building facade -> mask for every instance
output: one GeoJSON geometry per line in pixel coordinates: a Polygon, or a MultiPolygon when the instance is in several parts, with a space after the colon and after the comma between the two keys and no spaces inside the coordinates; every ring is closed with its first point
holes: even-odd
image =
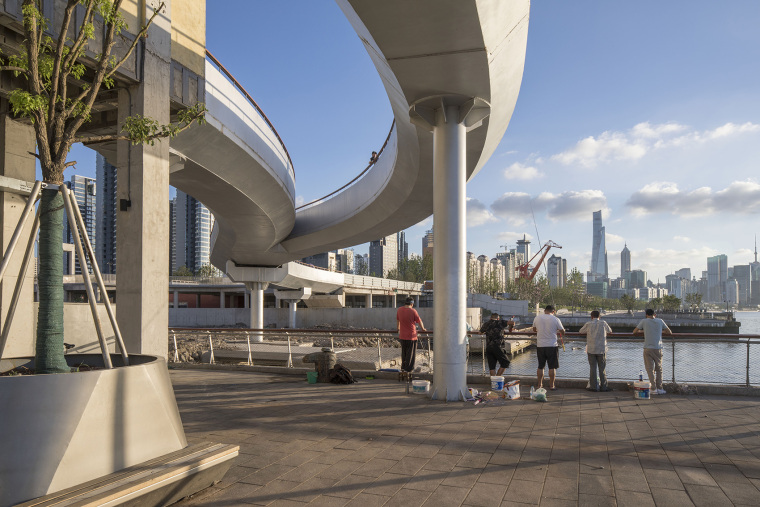
{"type": "Polygon", "coordinates": [[[400,264],[408,260],[408,244],[405,238],[405,231],[401,231],[397,233],[398,257],[398,263],[400,264]]]}
{"type": "Polygon", "coordinates": [[[605,228],[602,224],[602,210],[593,212],[593,218],[592,257],[590,275],[591,281],[601,280],[605,280],[609,278],[606,244],[605,228]]]}
{"type": "Polygon", "coordinates": [[[423,258],[427,256],[432,256],[434,248],[434,242],[433,229],[426,231],[426,232],[422,239],[422,254],[423,258]]]}
{"type": "Polygon", "coordinates": [[[398,253],[397,236],[395,233],[378,240],[370,242],[369,257],[370,276],[385,277],[390,270],[397,268],[398,264],[398,253]]]}
{"type": "Polygon", "coordinates": [[[202,267],[210,264],[211,233],[213,226],[213,214],[199,201],[178,189],[175,202],[176,228],[176,235],[175,264],[172,268],[172,272],[183,266],[195,273],[202,267]]]}
{"type": "Polygon", "coordinates": [[[547,261],[548,279],[550,287],[555,288],[563,288],[567,279],[567,260],[553,254],[547,261]]]}
{"type": "Polygon", "coordinates": [[[625,277],[625,273],[631,270],[631,255],[630,251],[627,247],[627,242],[621,252],[621,266],[620,277],[625,277]]]}
{"type": "MultiPolygon", "coordinates": [[[[94,250],[97,251],[97,200],[96,181],[95,179],[77,175],[72,175],[69,182],[65,182],[66,186],[70,189],[72,195],[76,201],[80,210],[87,234],[94,250]]],[[[64,274],[82,274],[82,268],[80,265],[79,260],[73,252],[64,252],[64,274]],[[75,255],[75,273],[67,273],[69,264],[67,256],[75,255]]],[[[69,223],[69,218],[64,211],[63,238],[63,242],[71,244],[76,243],[69,223]]],[[[92,267],[89,258],[86,263],[87,267],[87,272],[92,273],[92,267]]]]}
{"type": "Polygon", "coordinates": [[[97,193],[96,200],[97,218],[95,251],[97,260],[102,273],[116,274],[116,222],[117,200],[116,196],[117,176],[117,171],[116,167],[107,162],[102,155],[96,154],[96,169],[97,193]]]}
{"type": "Polygon", "coordinates": [[[725,284],[728,278],[727,256],[723,253],[715,256],[707,258],[707,301],[712,302],[721,302],[725,301],[725,284]]]}

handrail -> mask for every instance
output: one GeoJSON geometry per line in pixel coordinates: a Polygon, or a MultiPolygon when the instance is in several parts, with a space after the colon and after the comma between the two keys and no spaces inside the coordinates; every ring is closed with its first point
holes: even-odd
{"type": "MultiPolygon", "coordinates": [[[[296,207],[296,211],[326,199],[340,192],[351,185],[363,176],[377,161],[370,163],[365,169],[349,182],[336,190],[322,197],[300,206],[296,207]]],[[[395,119],[394,119],[386,139],[380,150],[377,154],[377,158],[378,160],[386,147],[395,126],[395,119]]]]}
{"type": "Polygon", "coordinates": [[[253,106],[275,135],[286,154],[292,170],[294,179],[295,179],[295,171],[293,163],[289,153],[284,143],[275,128],[266,115],[256,102],[237,80],[232,75],[210,51],[206,48],[206,55],[219,69],[222,73],[226,75],[238,89],[248,100],[253,106]]]}

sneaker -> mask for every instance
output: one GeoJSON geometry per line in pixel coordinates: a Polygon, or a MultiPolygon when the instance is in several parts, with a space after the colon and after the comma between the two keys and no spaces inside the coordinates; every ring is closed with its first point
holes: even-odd
{"type": "Polygon", "coordinates": [[[657,389],[656,392],[656,394],[663,395],[668,393],[663,389],[657,389]]]}
{"type": "Polygon", "coordinates": [[[658,390],[656,389],[650,389],[650,396],[653,395],[659,394],[658,390]]]}
{"type": "Polygon", "coordinates": [[[591,387],[587,387],[586,390],[592,392],[597,392],[597,390],[591,387]]]}
{"type": "Polygon", "coordinates": [[[610,387],[607,387],[603,389],[600,389],[601,392],[610,392],[614,391],[614,389],[610,387]]]}

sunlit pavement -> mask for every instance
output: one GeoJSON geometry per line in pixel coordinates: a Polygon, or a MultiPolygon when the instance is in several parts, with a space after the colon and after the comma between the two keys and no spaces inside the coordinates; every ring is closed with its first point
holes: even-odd
{"type": "Polygon", "coordinates": [[[571,388],[550,392],[547,404],[521,399],[498,405],[432,402],[423,396],[406,395],[402,383],[368,379],[353,385],[308,384],[299,377],[257,373],[174,370],[171,376],[189,443],[212,441],[240,445],[240,455],[222,482],[176,505],[361,505],[500,506],[515,505],[760,505],[760,398],[663,395],[646,402],[634,400],[630,392],[594,393],[571,388]]]}

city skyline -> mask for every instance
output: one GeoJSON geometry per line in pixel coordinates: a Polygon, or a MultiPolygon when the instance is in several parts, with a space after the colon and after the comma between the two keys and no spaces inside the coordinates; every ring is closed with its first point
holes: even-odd
{"type": "MultiPolygon", "coordinates": [[[[756,215],[760,209],[760,189],[755,170],[760,154],[760,92],[755,85],[760,77],[757,61],[760,56],[760,4],[740,0],[717,8],[705,1],[610,3],[578,1],[571,4],[532,4],[524,78],[514,114],[505,136],[487,164],[467,185],[468,209],[467,250],[493,256],[526,235],[536,248],[550,239],[562,245],[568,271],[575,268],[585,274],[590,268],[592,236],[587,217],[592,211],[602,209],[611,274],[620,273],[619,253],[627,243],[635,267],[642,268],[654,282],[687,265],[700,272],[706,269],[706,258],[725,253],[731,265],[751,262],[756,215]]],[[[358,173],[386,137],[391,120],[387,96],[362,44],[334,3],[294,2],[256,2],[260,28],[253,33],[240,20],[223,15],[226,9],[208,10],[207,45],[253,96],[276,127],[292,156],[297,176],[296,194],[299,204],[327,194],[358,173]],[[331,103],[328,115],[304,115],[304,103],[331,103]],[[282,38],[282,26],[288,27],[285,45],[273,51],[269,41],[282,38]],[[360,121],[345,121],[361,110],[360,121]],[[239,47],[248,48],[243,59],[239,47]]],[[[421,254],[421,238],[432,226],[432,217],[405,230],[410,253],[421,254]]],[[[75,172],[85,174],[95,157],[79,147],[70,158],[80,163],[75,172]]],[[[354,245],[357,254],[366,253],[370,245],[354,245]]],[[[229,1],[231,10],[240,2],[229,1]]]]}

